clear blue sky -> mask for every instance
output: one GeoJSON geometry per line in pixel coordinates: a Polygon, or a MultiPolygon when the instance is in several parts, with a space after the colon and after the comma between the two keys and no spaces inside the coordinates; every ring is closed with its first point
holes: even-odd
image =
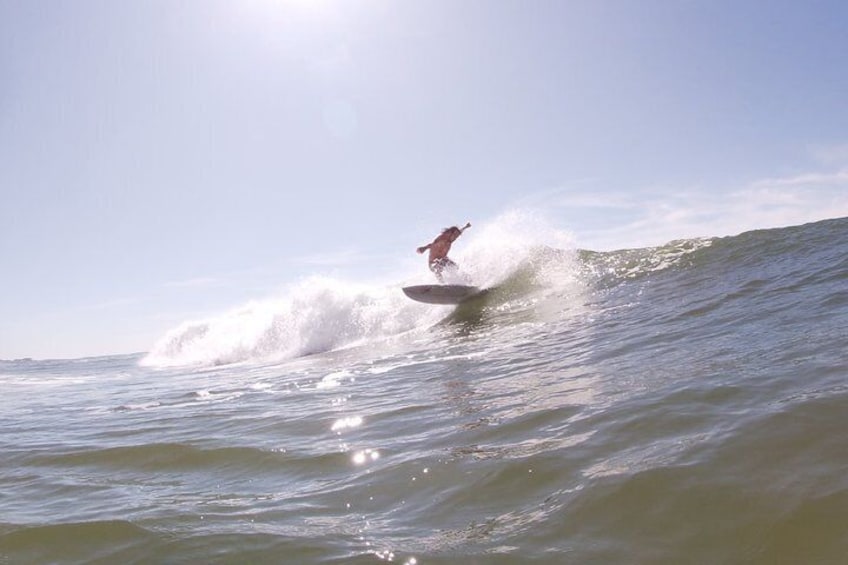
{"type": "Polygon", "coordinates": [[[555,225],[574,232],[579,246],[595,249],[655,244],[679,237],[716,235],[848,215],[848,3],[842,1],[649,0],[475,1],[166,0],[128,2],[0,0],[0,358],[70,356],[146,350],[163,331],[193,313],[212,312],[268,293],[315,270],[337,269],[346,276],[361,277],[390,269],[447,224],[484,221],[512,208],[542,209],[555,225]]]}

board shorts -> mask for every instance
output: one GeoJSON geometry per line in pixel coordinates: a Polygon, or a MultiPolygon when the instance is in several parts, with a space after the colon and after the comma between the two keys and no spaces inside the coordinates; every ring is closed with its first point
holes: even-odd
{"type": "Polygon", "coordinates": [[[450,259],[446,257],[441,257],[443,258],[438,258],[429,263],[430,269],[435,272],[439,272],[443,271],[446,267],[457,267],[456,263],[450,259]]]}

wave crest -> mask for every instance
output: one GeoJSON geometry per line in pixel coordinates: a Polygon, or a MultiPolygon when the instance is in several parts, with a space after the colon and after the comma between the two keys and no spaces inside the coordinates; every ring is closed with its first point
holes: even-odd
{"type": "Polygon", "coordinates": [[[353,344],[363,340],[396,334],[413,328],[421,314],[420,309],[404,299],[396,289],[357,287],[329,278],[311,277],[289,289],[281,298],[251,302],[239,308],[205,320],[186,322],[166,333],[142,361],[143,365],[153,366],[226,364],[267,357],[291,358],[325,351],[353,344]]]}

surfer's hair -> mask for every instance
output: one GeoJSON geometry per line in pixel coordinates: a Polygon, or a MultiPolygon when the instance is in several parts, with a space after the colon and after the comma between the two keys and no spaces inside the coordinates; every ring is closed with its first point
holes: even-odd
{"type": "Polygon", "coordinates": [[[442,230],[442,232],[443,234],[448,232],[456,230],[457,231],[462,231],[456,226],[450,226],[452,227],[447,227],[442,230]]]}

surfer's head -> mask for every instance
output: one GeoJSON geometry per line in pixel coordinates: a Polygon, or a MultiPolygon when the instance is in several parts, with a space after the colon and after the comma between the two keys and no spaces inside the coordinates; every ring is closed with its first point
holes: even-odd
{"type": "Polygon", "coordinates": [[[458,227],[454,226],[443,229],[442,235],[448,237],[451,242],[455,241],[461,234],[462,232],[458,227]]]}

